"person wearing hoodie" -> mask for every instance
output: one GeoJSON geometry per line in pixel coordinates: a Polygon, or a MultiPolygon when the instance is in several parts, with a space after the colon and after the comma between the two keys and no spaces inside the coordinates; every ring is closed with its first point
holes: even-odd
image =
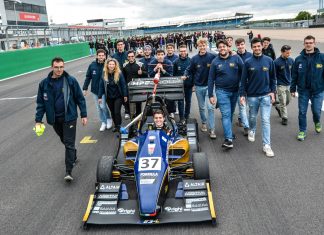
{"type": "Polygon", "coordinates": [[[302,141],[306,138],[307,124],[307,112],[309,100],[311,101],[311,108],[313,115],[313,121],[315,125],[315,129],[316,133],[320,133],[322,129],[320,121],[321,115],[321,110],[323,102],[324,92],[324,54],[320,52],[318,48],[316,48],[315,37],[310,35],[304,38],[304,49],[296,59],[293,65],[292,74],[292,80],[290,88],[291,95],[294,97],[296,96],[296,92],[298,92],[299,128],[299,132],[297,136],[298,140],[302,141]]]}
{"type": "Polygon", "coordinates": [[[276,59],[276,57],[274,49],[272,44],[271,43],[271,39],[268,37],[264,37],[262,40],[263,47],[262,52],[264,55],[268,56],[274,60],[276,59]]]}
{"type": "MultiPolygon", "coordinates": [[[[178,101],[178,105],[180,121],[183,121],[188,119],[190,114],[191,101],[192,95],[193,81],[192,83],[191,75],[189,78],[185,77],[184,82],[184,100],[180,101],[178,101]]],[[[174,65],[174,76],[183,76],[186,69],[189,65],[190,63],[190,59],[188,56],[187,48],[186,45],[181,45],[179,48],[179,58],[175,60],[174,65]]]]}
{"type": "Polygon", "coordinates": [[[224,131],[224,142],[222,145],[223,148],[229,149],[233,148],[233,141],[234,137],[232,129],[233,116],[237,102],[238,98],[238,92],[243,70],[244,68],[244,64],[242,60],[239,56],[233,55],[229,52],[228,43],[224,40],[219,40],[216,45],[219,52],[219,54],[212,62],[211,67],[209,72],[208,83],[208,93],[210,101],[213,105],[216,105],[216,100],[217,98],[218,105],[220,109],[222,116],[222,123],[224,131]],[[214,97],[214,88],[216,92],[216,98],[214,97]]]}
{"type": "Polygon", "coordinates": [[[275,67],[273,60],[269,57],[262,54],[262,41],[258,38],[254,38],[251,43],[253,54],[253,56],[246,60],[244,66],[240,87],[240,102],[244,104],[247,96],[247,98],[249,109],[249,126],[248,139],[251,143],[255,141],[255,137],[257,117],[260,108],[261,111],[261,119],[262,135],[263,151],[267,157],[274,157],[274,153],[271,147],[270,119],[271,111],[271,103],[275,103],[276,81],[275,67]]]}
{"type": "Polygon", "coordinates": [[[96,53],[97,55],[97,59],[90,64],[87,71],[86,76],[83,87],[83,92],[84,96],[87,96],[88,92],[88,88],[91,82],[91,91],[101,122],[101,126],[99,130],[103,131],[106,129],[110,129],[112,126],[112,120],[106,104],[104,103],[100,104],[99,106],[98,99],[99,85],[101,78],[102,80],[102,75],[104,64],[106,58],[106,54],[105,50],[101,49],[98,49],[96,53]]]}
{"type": "MultiPolygon", "coordinates": [[[[126,51],[125,50],[125,44],[124,40],[117,40],[116,44],[117,48],[117,50],[112,57],[113,58],[117,60],[119,65],[119,68],[122,69],[124,64],[128,61],[127,58],[128,56],[126,51]]],[[[129,106],[127,103],[123,103],[123,105],[125,109],[125,118],[126,120],[130,118],[130,113],[129,106]]]]}
{"type": "Polygon", "coordinates": [[[167,44],[166,48],[167,54],[165,58],[169,60],[173,63],[175,62],[175,60],[179,58],[179,56],[174,54],[175,48],[174,44],[172,43],[168,43],[170,44],[167,44]]]}

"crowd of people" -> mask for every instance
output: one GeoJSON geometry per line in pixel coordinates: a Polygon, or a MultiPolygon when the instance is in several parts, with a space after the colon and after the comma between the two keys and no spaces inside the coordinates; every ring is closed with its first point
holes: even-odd
{"type": "Polygon", "coordinates": [[[153,78],[158,72],[162,77],[179,76],[184,82],[184,95],[183,100],[177,102],[166,100],[167,110],[172,118],[176,118],[174,114],[179,113],[179,121],[185,123],[190,116],[192,104],[191,102],[193,91],[196,95],[200,119],[200,130],[208,133],[211,139],[216,139],[215,124],[215,108],[219,108],[224,135],[223,148],[230,149],[234,147],[233,142],[235,138],[233,131],[233,115],[237,105],[239,111],[238,124],[250,142],[254,142],[255,138],[257,118],[259,113],[261,117],[262,141],[262,149],[267,157],[273,157],[274,153],[271,145],[270,121],[271,107],[274,106],[282,120],[282,125],[288,125],[288,117],[287,106],[291,98],[298,92],[299,128],[297,139],[303,141],[306,137],[307,130],[306,117],[309,99],[311,103],[311,107],[315,129],[317,133],[321,132],[320,116],[324,93],[324,56],[316,47],[315,38],[310,35],[304,38],[304,48],[299,56],[295,60],[291,58],[291,48],[288,44],[281,47],[281,54],[277,57],[269,37],[260,38],[256,37],[250,39],[252,53],[247,51],[247,45],[244,38],[238,38],[234,41],[233,37],[225,36],[223,32],[207,33],[202,32],[187,35],[177,34],[170,34],[165,37],[161,35],[154,37],[134,37],[126,40],[120,39],[110,45],[110,38],[107,43],[103,42],[89,42],[90,48],[96,48],[96,60],[91,63],[88,68],[82,90],[74,78],[64,71],[64,61],[60,58],[54,58],[52,62],[52,72],[40,84],[37,99],[36,126],[41,125],[43,116],[46,113],[48,123],[52,125],[66,147],[66,180],[72,180],[72,168],[76,160],[75,139],[75,128],[77,116],[76,109],[79,105],[83,124],[87,124],[85,97],[89,92],[89,85],[101,121],[100,132],[113,127],[113,131],[119,131],[123,119],[132,119],[142,112],[142,103],[129,103],[127,85],[132,79],[147,78],[153,78]],[[192,50],[191,44],[199,51],[191,59],[188,55],[188,51],[192,50]],[[216,43],[218,54],[209,51],[211,42],[216,43]],[[143,48],[143,55],[136,59],[136,51],[138,47],[143,48]],[[125,110],[125,116],[121,117],[123,105],[125,110]]]}

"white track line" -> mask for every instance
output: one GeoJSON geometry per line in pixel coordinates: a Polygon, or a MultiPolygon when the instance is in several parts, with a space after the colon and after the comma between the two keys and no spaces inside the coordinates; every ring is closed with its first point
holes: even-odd
{"type": "Polygon", "coordinates": [[[0,98],[0,101],[12,100],[16,100],[29,99],[33,99],[37,97],[37,95],[35,95],[31,97],[19,97],[5,98],[0,98]]]}

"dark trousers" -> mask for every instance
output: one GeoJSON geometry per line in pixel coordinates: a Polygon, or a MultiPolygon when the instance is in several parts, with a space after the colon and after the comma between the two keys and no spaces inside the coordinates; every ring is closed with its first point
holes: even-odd
{"type": "Polygon", "coordinates": [[[65,148],[65,159],[66,171],[71,172],[73,168],[73,165],[76,159],[75,139],[76,137],[76,128],[77,120],[66,122],[64,122],[64,118],[56,118],[55,122],[53,126],[54,129],[57,134],[60,138],[61,142],[64,144],[65,148]]]}
{"type": "Polygon", "coordinates": [[[113,99],[108,97],[106,101],[111,113],[111,114],[115,127],[118,128],[120,127],[122,122],[121,113],[121,108],[123,101],[122,97],[117,98],[113,99]]]}
{"type": "Polygon", "coordinates": [[[122,104],[125,108],[125,114],[130,114],[130,107],[129,100],[128,98],[127,102],[124,102],[124,100],[122,100],[122,104]]]}
{"type": "Polygon", "coordinates": [[[182,118],[188,119],[190,114],[191,103],[192,95],[192,87],[185,87],[184,90],[185,99],[181,101],[178,101],[178,105],[179,113],[180,120],[184,119],[182,118]]]}
{"type": "Polygon", "coordinates": [[[166,99],[165,101],[166,107],[167,105],[167,110],[169,114],[171,113],[175,113],[176,111],[176,105],[175,101],[170,100],[166,99]]]}

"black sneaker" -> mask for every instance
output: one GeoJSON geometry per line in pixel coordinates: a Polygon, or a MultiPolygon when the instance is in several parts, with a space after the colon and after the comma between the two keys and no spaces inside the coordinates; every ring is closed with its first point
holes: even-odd
{"type": "Polygon", "coordinates": [[[69,172],[67,171],[65,175],[64,179],[66,182],[70,182],[74,180],[73,179],[71,172],[69,172]]]}
{"type": "Polygon", "coordinates": [[[244,128],[243,133],[244,136],[248,136],[249,128],[244,128]]]}
{"type": "Polygon", "coordinates": [[[275,108],[277,111],[280,118],[282,117],[281,112],[279,108],[275,106],[275,108]]]}
{"type": "Polygon", "coordinates": [[[288,119],[284,118],[282,118],[282,125],[287,125],[288,123],[288,119]]]}
{"type": "Polygon", "coordinates": [[[228,149],[232,149],[233,147],[233,142],[231,140],[225,139],[224,144],[223,142],[222,147],[228,149]]]}

